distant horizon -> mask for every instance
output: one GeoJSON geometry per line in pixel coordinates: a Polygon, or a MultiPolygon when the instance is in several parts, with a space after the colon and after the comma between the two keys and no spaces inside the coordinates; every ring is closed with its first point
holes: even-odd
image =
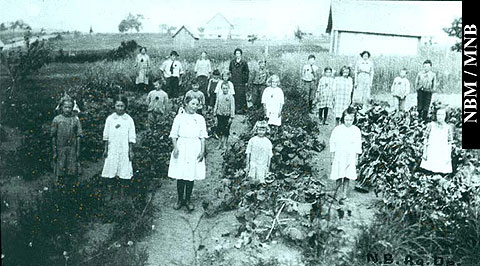
{"type": "MultiPolygon", "coordinates": [[[[261,36],[265,35],[276,38],[281,37],[291,37],[297,28],[303,31],[317,35],[324,33],[327,26],[331,0],[302,0],[294,2],[287,0],[149,0],[104,0],[100,1],[92,0],[2,0],[2,8],[0,12],[1,22],[13,22],[17,20],[22,20],[33,28],[57,31],[70,31],[89,32],[91,25],[94,33],[118,33],[118,24],[129,14],[143,14],[141,33],[159,33],[161,23],[178,28],[183,25],[195,30],[203,25],[217,13],[221,14],[234,25],[238,21],[253,20],[253,25],[252,33],[261,36]]],[[[440,10],[439,15],[435,17],[438,21],[439,28],[449,25],[452,21],[445,21],[445,17],[450,17],[454,14],[461,14],[461,0],[458,10],[440,10]]]]}

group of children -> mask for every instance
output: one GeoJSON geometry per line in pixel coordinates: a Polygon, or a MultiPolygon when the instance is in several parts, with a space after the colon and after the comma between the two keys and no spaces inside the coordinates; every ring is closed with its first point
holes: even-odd
{"type": "MultiPolygon", "coordinates": [[[[205,180],[205,141],[208,136],[205,120],[202,114],[212,112],[216,117],[217,133],[220,138],[219,148],[226,148],[231,124],[235,114],[235,90],[227,72],[221,73],[217,70],[213,70],[211,79],[197,78],[191,84],[191,89],[184,96],[184,105],[174,119],[170,134],[174,147],[171,155],[168,176],[177,180],[178,201],[173,208],[178,209],[184,206],[191,212],[194,208],[191,199],[194,180],[205,180]]],[[[348,192],[349,180],[357,179],[356,168],[359,154],[362,153],[360,129],[355,126],[357,110],[351,106],[353,85],[350,68],[346,66],[342,67],[339,76],[334,78],[332,68],[326,67],[317,85],[316,80],[318,69],[314,64],[315,56],[309,56],[309,65],[304,67],[303,71],[310,74],[311,80],[303,80],[309,89],[314,85],[315,89],[309,92],[309,105],[318,107],[322,124],[327,124],[328,111],[333,108],[338,125],[333,129],[330,139],[330,150],[332,154],[332,166],[330,178],[337,181],[337,188],[342,188],[344,200],[348,192]]],[[[267,76],[265,69],[265,61],[261,59],[260,70],[253,79],[255,98],[254,105],[260,107],[258,101],[263,105],[267,121],[259,121],[255,123],[253,130],[255,136],[248,141],[246,152],[247,159],[246,172],[249,178],[264,183],[268,175],[273,151],[272,143],[267,136],[271,127],[281,127],[282,110],[285,99],[278,75],[267,76]]],[[[128,101],[123,95],[114,99],[114,112],[106,118],[103,134],[105,161],[101,177],[110,178],[118,177],[122,180],[131,179],[133,175],[132,162],[134,156],[133,147],[136,141],[136,136],[134,120],[127,113],[128,101]]],[[[55,117],[52,123],[53,156],[57,181],[64,185],[66,180],[74,180],[79,170],[78,160],[82,130],[75,101],[66,94],[61,100],[59,107],[62,113],[55,117]]],[[[424,146],[424,150],[421,167],[434,172],[448,173],[452,172],[450,155],[453,136],[453,131],[445,121],[446,112],[444,108],[435,113],[434,121],[429,124],[424,146]]],[[[148,125],[152,130],[170,109],[168,93],[163,90],[165,79],[161,78],[153,82],[155,89],[149,92],[146,98],[148,115],[148,125]]],[[[398,108],[403,109],[405,98],[410,89],[406,69],[402,69],[399,76],[393,82],[392,93],[398,103],[398,108]]],[[[417,87],[423,90],[431,90],[433,85],[427,81],[432,79],[427,65],[416,82],[417,87]]],[[[196,70],[204,75],[209,72],[196,70]]],[[[430,67],[432,62],[426,62],[430,67]]]]}

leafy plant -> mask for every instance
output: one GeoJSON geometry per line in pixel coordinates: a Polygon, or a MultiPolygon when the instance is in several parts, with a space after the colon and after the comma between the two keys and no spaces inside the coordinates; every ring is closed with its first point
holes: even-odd
{"type": "Polygon", "coordinates": [[[25,79],[50,62],[52,49],[47,41],[39,41],[37,40],[31,44],[27,39],[26,48],[20,48],[3,51],[0,53],[1,57],[1,61],[7,71],[13,85],[15,88],[19,82],[25,79]]]}

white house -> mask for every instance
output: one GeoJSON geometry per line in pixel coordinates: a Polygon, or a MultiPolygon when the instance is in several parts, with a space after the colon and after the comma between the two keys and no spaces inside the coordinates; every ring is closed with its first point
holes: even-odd
{"type": "Polygon", "coordinates": [[[208,21],[206,23],[204,26],[203,36],[207,39],[231,39],[232,37],[232,31],[234,27],[233,24],[228,21],[222,14],[218,13],[208,21]]]}
{"type": "Polygon", "coordinates": [[[181,26],[172,37],[174,42],[174,46],[177,47],[191,47],[191,48],[195,47],[196,43],[199,39],[198,35],[196,33],[192,33],[192,31],[188,29],[184,26],[181,26]]]}
{"type": "Polygon", "coordinates": [[[330,43],[330,52],[337,54],[357,54],[364,50],[369,50],[372,54],[397,55],[417,55],[423,38],[429,39],[440,34],[447,35],[441,31],[443,27],[448,27],[456,15],[461,16],[461,14],[455,14],[456,9],[461,11],[461,2],[443,1],[345,1],[333,0],[331,6],[327,30],[331,34],[330,43]]]}

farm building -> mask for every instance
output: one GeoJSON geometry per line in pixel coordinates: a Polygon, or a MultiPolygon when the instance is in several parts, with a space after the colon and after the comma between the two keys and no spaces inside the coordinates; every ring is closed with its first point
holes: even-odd
{"type": "Polygon", "coordinates": [[[450,11],[461,10],[461,2],[441,1],[337,1],[332,1],[327,29],[327,32],[331,34],[330,43],[330,53],[349,55],[356,54],[364,50],[369,50],[372,54],[397,55],[416,55],[424,39],[431,40],[432,36],[443,34],[442,28],[449,26],[455,16],[450,11]]]}
{"type": "Polygon", "coordinates": [[[222,14],[218,13],[208,21],[206,23],[204,26],[204,33],[203,31],[204,38],[209,39],[231,39],[232,35],[232,31],[234,27],[222,14]]]}
{"type": "Polygon", "coordinates": [[[183,26],[179,28],[179,30],[172,36],[174,43],[175,47],[195,47],[196,43],[199,39],[198,35],[192,33],[192,31],[188,29],[184,26],[183,26]]]}

